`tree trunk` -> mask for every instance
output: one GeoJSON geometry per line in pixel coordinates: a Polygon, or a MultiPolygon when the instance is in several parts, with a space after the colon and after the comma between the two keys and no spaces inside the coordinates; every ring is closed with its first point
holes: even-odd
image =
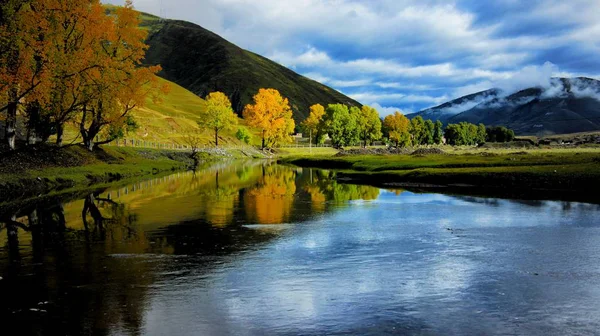
{"type": "Polygon", "coordinates": [[[5,129],[6,135],[6,140],[10,150],[16,150],[15,142],[16,144],[16,127],[17,107],[17,103],[13,102],[8,105],[7,109],[6,130],[5,129]]]}
{"type": "Polygon", "coordinates": [[[312,128],[309,132],[309,152],[312,153],[312,128]]]}
{"type": "Polygon", "coordinates": [[[215,128],[215,146],[218,147],[218,129],[215,128]]]}
{"type": "Polygon", "coordinates": [[[62,147],[63,143],[64,127],[65,126],[59,123],[56,128],[57,128],[57,135],[56,144],[58,147],[62,147]]]}
{"type": "Polygon", "coordinates": [[[30,127],[29,127],[27,131],[27,145],[35,145],[37,136],[35,132],[35,130],[30,127]]]}
{"type": "Polygon", "coordinates": [[[265,149],[265,132],[263,129],[262,136],[262,149],[265,149]]]}

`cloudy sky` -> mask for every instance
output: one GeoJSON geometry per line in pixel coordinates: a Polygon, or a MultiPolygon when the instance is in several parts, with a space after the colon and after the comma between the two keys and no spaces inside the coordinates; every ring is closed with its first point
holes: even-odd
{"type": "MultiPolygon", "coordinates": [[[[251,51],[261,54],[313,79],[320,81],[366,104],[375,105],[383,115],[397,109],[407,113],[435,105],[460,96],[493,87],[515,90],[545,82],[552,76],[577,76],[600,77],[600,0],[498,0],[492,1],[470,0],[442,1],[432,0],[156,0],[134,0],[134,5],[139,10],[196,23],[251,51]]],[[[115,4],[122,4],[124,0],[103,0],[115,4]]]]}

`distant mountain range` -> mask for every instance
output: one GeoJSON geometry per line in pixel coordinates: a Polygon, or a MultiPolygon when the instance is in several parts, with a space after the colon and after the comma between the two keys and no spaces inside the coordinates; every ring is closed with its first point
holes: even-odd
{"type": "Polygon", "coordinates": [[[407,116],[413,118],[419,115],[425,119],[440,120],[446,124],[450,123],[467,122],[498,126],[506,126],[514,130],[518,134],[524,135],[561,134],[594,131],[600,130],[600,81],[591,78],[580,77],[576,78],[551,78],[549,85],[542,87],[532,87],[512,93],[508,93],[498,89],[492,89],[468,95],[407,116]]]}
{"type": "Polygon", "coordinates": [[[142,26],[151,31],[146,42],[150,46],[145,59],[145,64],[160,64],[163,69],[158,75],[176,83],[202,97],[213,91],[220,91],[228,95],[236,112],[241,113],[245,105],[252,102],[252,97],[261,88],[274,88],[289,99],[297,123],[308,115],[310,106],[317,103],[325,105],[332,103],[343,103],[348,105],[361,106],[358,102],[333,89],[301,75],[264,57],[238,47],[219,36],[195,24],[183,21],[167,20],[160,20],[156,17],[144,13],[142,26]]]}

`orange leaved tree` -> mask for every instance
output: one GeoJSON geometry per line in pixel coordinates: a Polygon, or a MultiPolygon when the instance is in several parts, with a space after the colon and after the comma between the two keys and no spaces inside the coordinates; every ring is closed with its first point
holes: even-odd
{"type": "Polygon", "coordinates": [[[260,89],[253,99],[255,104],[247,104],[243,112],[243,117],[251,127],[255,127],[260,129],[262,134],[262,148],[270,147],[278,143],[292,141],[290,136],[293,132],[296,124],[292,118],[292,112],[287,98],[282,97],[278,91],[274,89],[260,89]]]}
{"type": "Polygon", "coordinates": [[[6,133],[5,137],[11,150],[15,150],[17,112],[18,106],[25,97],[33,101],[45,95],[43,85],[50,72],[48,67],[52,65],[47,58],[49,44],[43,33],[47,26],[47,21],[43,19],[42,1],[5,0],[0,3],[0,112],[6,111],[6,133]]]}
{"type": "Polygon", "coordinates": [[[131,0],[127,0],[124,6],[116,9],[114,17],[109,17],[110,21],[104,29],[105,35],[103,41],[96,46],[93,54],[94,62],[101,65],[83,76],[84,87],[82,105],[79,121],[79,129],[85,146],[91,151],[95,146],[110,142],[122,136],[126,131],[130,130],[136,126],[129,113],[136,107],[141,107],[149,95],[153,95],[161,90],[167,92],[167,87],[159,88],[155,73],[160,71],[160,66],[142,67],[141,63],[148,47],[144,42],[147,33],[139,27],[140,21],[138,12],[134,11],[131,0]],[[103,140],[93,141],[98,135],[103,135],[103,140]]]}

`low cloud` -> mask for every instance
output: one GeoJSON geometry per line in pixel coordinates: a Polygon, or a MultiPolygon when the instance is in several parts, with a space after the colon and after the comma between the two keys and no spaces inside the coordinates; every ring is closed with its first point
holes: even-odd
{"type": "Polygon", "coordinates": [[[370,106],[376,109],[379,113],[380,117],[384,117],[388,115],[392,114],[396,112],[399,112],[405,115],[413,112],[409,110],[404,110],[398,107],[390,106],[382,106],[378,103],[374,103],[370,105],[370,106]]]}

